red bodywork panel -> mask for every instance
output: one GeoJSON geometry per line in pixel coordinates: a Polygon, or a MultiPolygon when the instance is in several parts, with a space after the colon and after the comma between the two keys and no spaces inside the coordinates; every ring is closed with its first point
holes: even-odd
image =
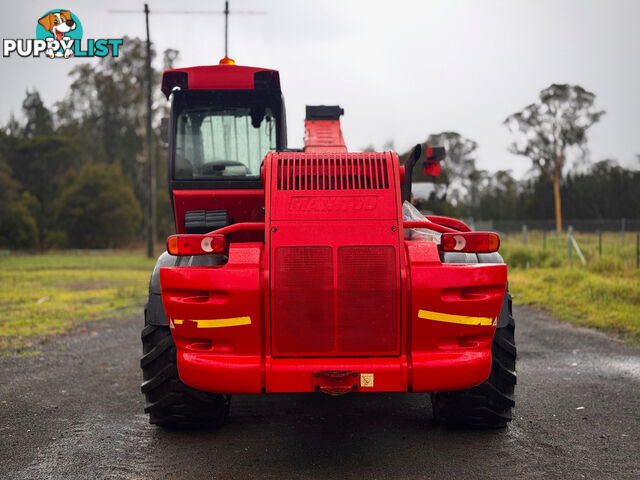
{"type": "MultiPolygon", "coordinates": [[[[491,344],[506,287],[506,264],[441,264],[437,244],[404,240],[400,204],[400,170],[395,153],[285,153],[268,153],[264,166],[265,191],[212,191],[210,195],[173,191],[178,219],[186,209],[211,208],[210,201],[229,209],[230,217],[236,201],[242,201],[241,211],[249,215],[240,221],[264,222],[265,231],[237,232],[231,235],[254,235],[255,242],[243,243],[231,236],[228,263],[219,267],[162,267],[160,275],[164,305],[176,343],[180,378],[187,384],[202,390],[225,393],[297,392],[323,391],[336,394],[352,391],[438,391],[468,388],[487,379],[491,365],[491,344]],[[265,205],[265,217],[259,215],[261,205],[265,205]]],[[[434,218],[455,228],[464,229],[464,224],[434,218]]]]}
{"type": "Polygon", "coordinates": [[[269,215],[267,229],[270,235],[271,281],[271,310],[272,350],[273,356],[348,356],[399,355],[400,349],[399,209],[395,184],[397,163],[390,153],[311,154],[295,153],[268,154],[265,164],[271,166],[271,175],[267,175],[269,215]]]}
{"type": "MultiPolygon", "coordinates": [[[[234,223],[243,222],[264,222],[264,190],[249,189],[243,190],[227,190],[217,189],[215,190],[173,190],[173,197],[177,234],[187,233],[184,224],[185,212],[195,210],[227,210],[230,221],[234,223]]],[[[258,241],[264,241],[264,236],[262,232],[248,232],[233,233],[229,238],[229,242],[258,241]]]]}
{"type": "Polygon", "coordinates": [[[203,390],[243,393],[260,393],[264,360],[264,333],[261,270],[262,243],[236,243],[230,247],[228,264],[218,267],[182,267],[162,268],[160,273],[163,301],[167,316],[174,327],[172,331],[176,345],[180,378],[187,384],[203,390]],[[219,320],[218,325],[211,322],[204,324],[196,320],[219,320]],[[234,326],[218,326],[225,324],[221,319],[234,326]]]}

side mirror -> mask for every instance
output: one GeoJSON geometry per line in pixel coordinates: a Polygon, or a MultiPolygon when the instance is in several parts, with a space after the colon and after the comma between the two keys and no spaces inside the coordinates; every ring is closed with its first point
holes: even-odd
{"type": "Polygon", "coordinates": [[[440,162],[445,159],[446,155],[445,147],[428,147],[426,153],[426,160],[424,166],[424,173],[431,176],[439,176],[441,173],[441,167],[440,162]]]}
{"type": "Polygon", "coordinates": [[[160,136],[161,140],[164,144],[168,144],[169,142],[169,117],[164,117],[161,119],[160,132],[160,136]]]}

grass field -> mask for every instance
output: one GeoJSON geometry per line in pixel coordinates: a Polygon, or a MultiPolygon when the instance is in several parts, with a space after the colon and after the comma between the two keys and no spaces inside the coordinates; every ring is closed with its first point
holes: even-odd
{"type": "Polygon", "coordinates": [[[37,352],[37,344],[47,341],[48,336],[70,330],[80,323],[141,308],[146,298],[149,276],[155,262],[145,258],[142,253],[100,251],[96,252],[75,252],[54,254],[32,255],[0,256],[0,307],[4,315],[0,318],[0,354],[14,352],[25,355],[37,352]]]}
{"type": "MultiPolygon", "coordinates": [[[[155,261],[146,259],[141,252],[104,251],[94,252],[85,251],[35,255],[0,256],[0,307],[4,315],[0,318],[0,354],[15,352],[24,355],[38,353],[38,343],[48,342],[49,336],[71,330],[80,323],[141,309],[146,297],[148,280],[155,261]]],[[[631,342],[640,342],[640,271],[636,267],[635,235],[627,234],[624,244],[619,233],[605,233],[602,238],[602,257],[599,252],[597,234],[577,234],[576,238],[588,263],[584,267],[575,253],[571,265],[568,260],[567,235],[547,234],[543,240],[542,232],[529,232],[524,246],[521,234],[503,236],[501,251],[509,266],[510,288],[516,303],[533,305],[547,310],[557,317],[619,334],[631,342]]]]}
{"type": "Polygon", "coordinates": [[[617,334],[634,343],[640,342],[640,271],[636,266],[636,234],[626,233],[624,241],[619,233],[603,233],[602,238],[602,256],[600,253],[598,233],[574,235],[586,261],[583,266],[574,249],[571,263],[568,258],[568,240],[566,234],[558,235],[546,233],[544,242],[542,232],[529,232],[524,246],[521,233],[503,237],[501,252],[509,266],[510,289],[517,303],[541,307],[557,317],[617,334]]]}

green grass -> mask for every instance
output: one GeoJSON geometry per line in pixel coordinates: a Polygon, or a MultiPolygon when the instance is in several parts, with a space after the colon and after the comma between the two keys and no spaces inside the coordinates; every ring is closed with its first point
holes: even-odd
{"type": "Polygon", "coordinates": [[[48,336],[68,331],[78,324],[91,320],[102,319],[114,314],[138,309],[144,303],[150,274],[155,262],[135,253],[111,251],[100,251],[34,255],[20,255],[0,257],[0,308],[3,314],[0,320],[0,353],[15,352],[24,355],[34,351],[36,343],[46,343],[48,336]]]}
{"type": "Polygon", "coordinates": [[[620,233],[604,233],[602,240],[602,257],[599,252],[597,234],[576,234],[576,239],[586,259],[586,265],[582,265],[574,250],[571,264],[568,259],[568,244],[566,235],[547,234],[544,249],[541,232],[528,232],[527,245],[523,244],[521,234],[503,237],[501,251],[509,267],[509,279],[510,289],[517,303],[533,305],[544,309],[559,318],[614,333],[634,343],[640,342],[640,270],[636,268],[636,234],[627,234],[623,245],[620,233]]]}

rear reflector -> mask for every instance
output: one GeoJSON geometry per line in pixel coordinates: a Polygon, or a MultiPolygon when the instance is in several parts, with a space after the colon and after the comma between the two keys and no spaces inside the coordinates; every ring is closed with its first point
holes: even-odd
{"type": "Polygon", "coordinates": [[[445,251],[475,253],[488,253],[498,251],[500,244],[500,240],[498,234],[491,232],[463,232],[459,233],[443,233],[441,237],[441,248],[445,251]]]}
{"type": "Polygon", "coordinates": [[[224,235],[208,235],[186,234],[168,236],[167,243],[167,250],[170,255],[203,255],[213,253],[222,253],[225,249],[225,239],[224,235]]]}

